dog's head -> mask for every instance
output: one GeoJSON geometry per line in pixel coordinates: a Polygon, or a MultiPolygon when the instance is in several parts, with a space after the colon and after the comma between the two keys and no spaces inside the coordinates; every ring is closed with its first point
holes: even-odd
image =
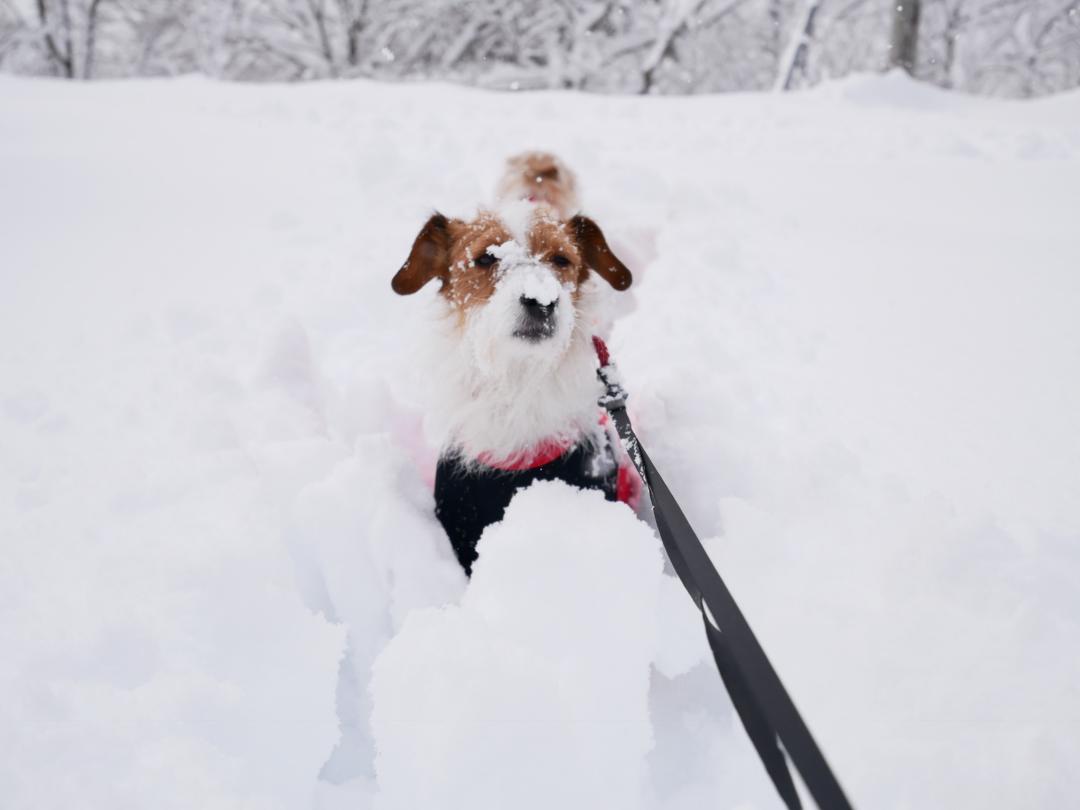
{"type": "Polygon", "coordinates": [[[482,212],[470,222],[434,214],[417,235],[408,259],[393,278],[392,289],[403,296],[415,293],[431,280],[440,280],[440,294],[455,315],[457,328],[484,354],[498,353],[501,357],[559,357],[569,346],[578,317],[583,287],[593,272],[617,290],[627,290],[632,280],[630,272],[610,250],[600,228],[588,217],[578,216],[565,220],[557,219],[551,208],[518,202],[499,212],[482,212]]]}
{"type": "Polygon", "coordinates": [[[509,158],[496,190],[496,198],[500,204],[523,200],[549,206],[560,218],[568,218],[578,211],[577,181],[573,172],[555,155],[544,152],[527,152],[509,158]]]}

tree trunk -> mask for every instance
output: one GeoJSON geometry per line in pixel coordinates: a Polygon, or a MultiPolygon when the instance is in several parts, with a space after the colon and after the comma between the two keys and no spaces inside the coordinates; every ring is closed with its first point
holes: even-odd
{"type": "Polygon", "coordinates": [[[642,82],[640,94],[645,95],[650,94],[654,85],[655,73],[666,57],[674,57],[674,51],[673,44],[677,31],[673,31],[662,38],[662,45],[648,55],[642,70],[642,82]]]}
{"type": "Polygon", "coordinates": [[[796,74],[805,74],[807,67],[809,49],[815,34],[815,20],[819,5],[819,0],[807,0],[801,24],[793,33],[791,42],[784,57],[779,64],[774,90],[781,91],[791,90],[796,74]]]}
{"type": "Polygon", "coordinates": [[[319,42],[319,49],[327,67],[330,76],[336,78],[338,73],[327,27],[323,0],[308,0],[308,8],[314,22],[319,42]]]}
{"type": "Polygon", "coordinates": [[[360,63],[360,39],[366,28],[368,0],[362,0],[357,4],[343,0],[339,0],[339,4],[341,19],[346,22],[347,65],[352,68],[357,68],[360,63]]]}
{"type": "Polygon", "coordinates": [[[360,57],[359,41],[362,33],[364,25],[363,20],[358,19],[352,21],[348,27],[347,34],[347,55],[348,65],[354,68],[359,65],[360,57]]]}
{"type": "Polygon", "coordinates": [[[945,33],[945,52],[943,60],[944,75],[943,80],[943,86],[948,89],[956,89],[957,84],[955,80],[957,55],[957,41],[959,34],[959,22],[955,17],[950,17],[945,33]]]}
{"type": "Polygon", "coordinates": [[[39,21],[43,30],[46,47],[50,57],[60,69],[64,77],[73,78],[74,70],[71,48],[71,39],[70,20],[67,7],[67,0],[60,0],[63,11],[60,24],[64,37],[64,46],[62,50],[57,43],[56,34],[56,24],[49,12],[46,0],[37,0],[37,9],[39,21]]]}
{"type": "Polygon", "coordinates": [[[769,41],[774,55],[777,60],[781,59],[782,20],[782,16],[780,4],[780,0],[769,0],[767,12],[770,26],[769,37],[769,41]]]}
{"type": "Polygon", "coordinates": [[[91,0],[87,10],[86,35],[86,50],[82,78],[86,80],[91,79],[93,75],[98,17],[98,13],[102,0],[91,0]]]}
{"type": "MultiPolygon", "coordinates": [[[[654,84],[656,71],[667,58],[676,61],[675,41],[687,31],[690,19],[698,14],[706,4],[707,0],[700,0],[694,6],[687,10],[665,30],[661,30],[645,58],[642,70],[642,87],[639,94],[646,95],[651,94],[654,84]]],[[[744,0],[731,0],[727,4],[704,20],[697,21],[701,28],[706,28],[731,13],[746,1],[744,0]]]]}
{"type": "Polygon", "coordinates": [[[894,15],[890,59],[890,66],[899,67],[914,77],[916,72],[917,58],[918,33],[920,16],[920,0],[896,0],[894,15]]]}

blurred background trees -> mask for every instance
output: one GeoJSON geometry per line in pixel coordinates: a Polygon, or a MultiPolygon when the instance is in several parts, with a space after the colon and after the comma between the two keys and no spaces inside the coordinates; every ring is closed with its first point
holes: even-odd
{"type": "Polygon", "coordinates": [[[799,88],[855,71],[878,71],[896,67],[943,87],[977,93],[1023,97],[1080,87],[1080,0],[639,0],[175,0],[0,0],[0,70],[77,79],[175,75],[192,72],[236,80],[293,80],[361,76],[399,80],[435,78],[506,89],[575,88],[604,92],[664,94],[799,88]]]}

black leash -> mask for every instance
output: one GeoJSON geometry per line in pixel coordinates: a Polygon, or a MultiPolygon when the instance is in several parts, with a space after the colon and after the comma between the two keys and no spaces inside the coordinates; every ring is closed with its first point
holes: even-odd
{"type": "Polygon", "coordinates": [[[785,759],[785,751],[819,808],[826,810],[852,810],[849,801],[735,601],[667,485],[635,435],[625,408],[626,396],[602,339],[593,337],[600,364],[598,375],[607,389],[599,404],[611,414],[622,443],[649,492],[658,531],[675,571],[702,614],[706,635],[718,670],[734,706],[772,781],[788,810],[800,810],[801,802],[785,759]]]}

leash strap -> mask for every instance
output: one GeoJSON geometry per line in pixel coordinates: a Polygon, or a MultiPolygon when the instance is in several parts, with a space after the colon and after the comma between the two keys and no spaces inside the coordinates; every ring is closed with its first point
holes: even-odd
{"type": "Polygon", "coordinates": [[[628,454],[649,492],[657,528],[674,570],[702,614],[706,634],[718,671],[743,725],[779,795],[789,810],[800,810],[801,803],[784,755],[785,751],[819,808],[826,810],[852,810],[849,801],[738,606],[667,485],[635,435],[625,407],[627,397],[602,338],[592,338],[600,364],[598,376],[607,389],[598,403],[608,410],[628,454]]]}

